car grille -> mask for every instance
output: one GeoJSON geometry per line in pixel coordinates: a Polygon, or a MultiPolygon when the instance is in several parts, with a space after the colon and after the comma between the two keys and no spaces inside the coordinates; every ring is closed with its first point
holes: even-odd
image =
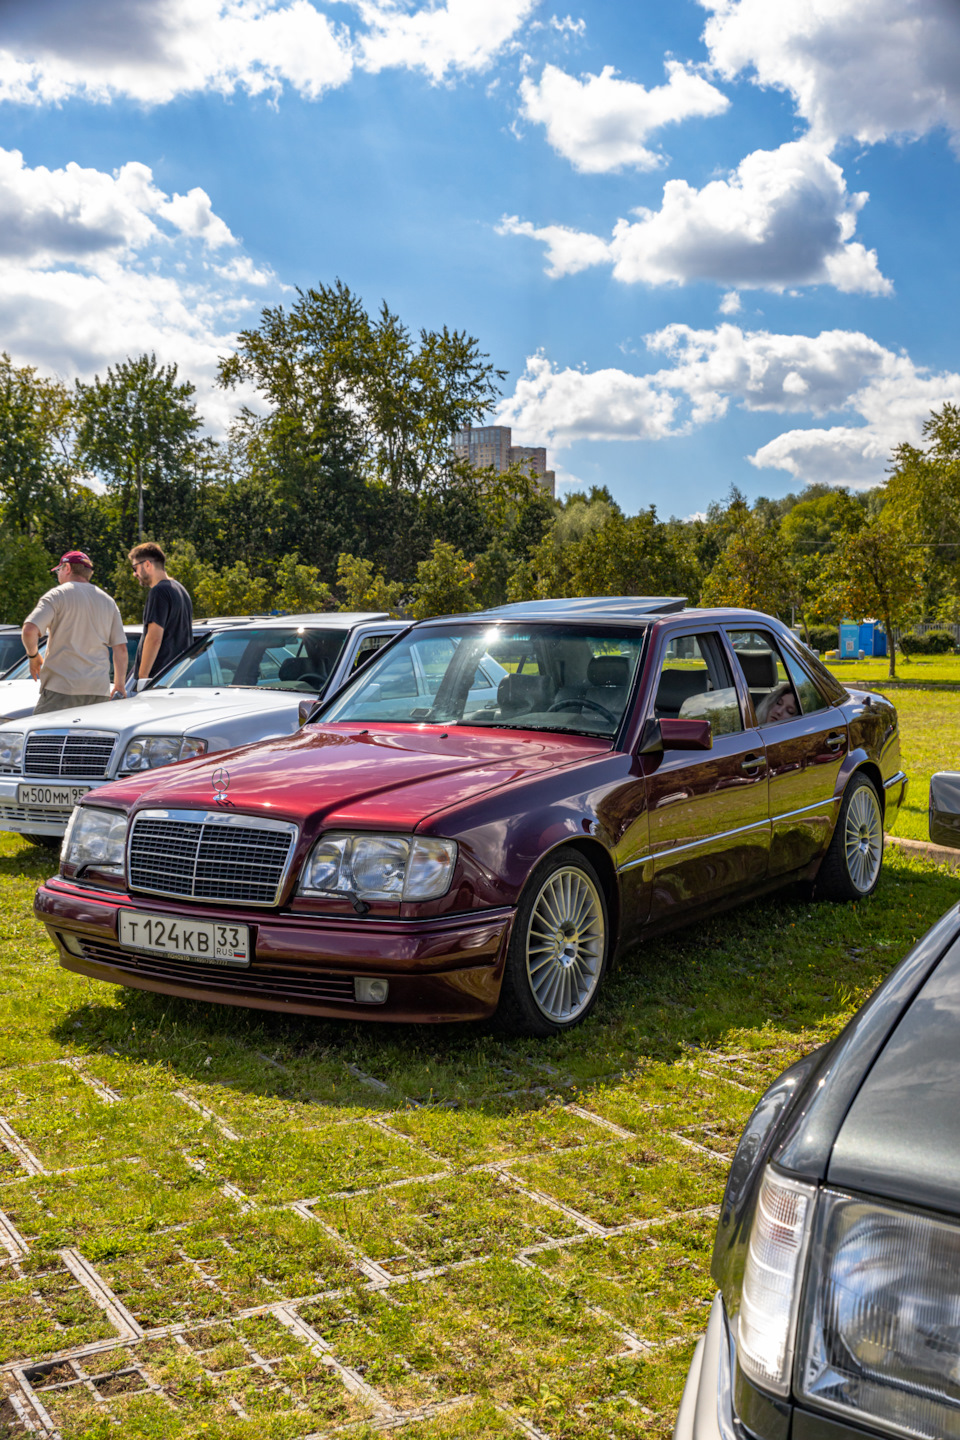
{"type": "Polygon", "coordinates": [[[331,1001],[355,1003],[353,975],[318,973],[305,970],[258,967],[236,971],[179,960],[173,957],[133,954],[112,943],[101,943],[82,940],[83,959],[134,976],[167,984],[189,986],[257,999],[271,999],[305,1003],[331,1001]]]}
{"type": "Polygon", "coordinates": [[[135,817],[129,846],[128,877],[131,889],[182,898],[261,905],[276,905],[297,831],[296,826],[280,821],[265,823],[252,817],[231,816],[216,812],[167,812],[145,811],[135,817]]]}
{"type": "Polygon", "coordinates": [[[75,807],[33,806],[25,806],[1,804],[0,809],[0,822],[41,823],[57,823],[62,821],[65,826],[75,807]]]}
{"type": "Polygon", "coordinates": [[[116,741],[116,735],[82,732],[35,731],[27,735],[22,769],[26,775],[45,778],[76,777],[87,779],[103,778],[106,774],[116,741]]]}

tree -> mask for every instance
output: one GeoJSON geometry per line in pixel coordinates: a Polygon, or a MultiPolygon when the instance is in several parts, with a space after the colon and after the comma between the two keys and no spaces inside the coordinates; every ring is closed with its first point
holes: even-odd
{"type": "Polygon", "coordinates": [[[687,594],[694,574],[674,540],[672,529],[658,520],[653,506],[629,518],[607,500],[598,498],[565,507],[539,545],[530,550],[528,564],[518,566],[509,588],[510,599],[545,598],[553,596],[687,594]]]}
{"type": "Polygon", "coordinates": [[[341,597],[340,612],[385,611],[393,615],[397,614],[403,589],[402,582],[387,582],[381,572],[375,574],[372,562],[344,552],[339,558],[337,568],[337,582],[341,597]]]}
{"type": "Polygon", "coordinates": [[[866,616],[875,615],[882,621],[887,636],[890,677],[896,677],[895,632],[917,617],[922,605],[922,595],[916,572],[916,553],[896,524],[882,519],[868,524],[848,536],[834,554],[826,577],[827,585],[822,607],[836,615],[866,616]]]}
{"type": "Polygon", "coordinates": [[[5,525],[19,534],[34,535],[43,525],[56,492],[69,484],[72,474],[69,448],[72,402],[69,392],[60,382],[40,377],[34,367],[15,367],[7,353],[3,351],[0,355],[0,500],[5,525]]]}
{"type": "Polygon", "coordinates": [[[960,405],[946,403],[940,411],[933,411],[922,429],[927,446],[923,449],[904,443],[894,450],[894,466],[884,491],[884,518],[897,524],[916,549],[915,562],[923,580],[923,614],[953,609],[960,587],[960,405]]]}
{"type": "Polygon", "coordinates": [[[252,574],[243,560],[219,572],[212,571],[202,576],[196,588],[195,605],[198,616],[205,617],[252,614],[268,612],[271,607],[270,583],[263,578],[252,574]]]}
{"type": "Polygon", "coordinates": [[[4,623],[20,624],[33,608],[40,596],[57,582],[50,572],[51,560],[38,540],[29,536],[0,532],[0,619],[4,623]]]}
{"type": "Polygon", "coordinates": [[[91,385],[76,381],[76,456],[122,498],[122,543],[133,542],[129,520],[130,503],[135,504],[135,538],[143,540],[145,533],[145,492],[149,496],[151,529],[162,532],[182,528],[193,492],[188,469],[197,445],[201,421],[192,398],[196,388],[189,382],[177,382],[177,365],[158,366],[153,353],[108,368],[105,381],[96,376],[91,385]]]}
{"type": "Polygon", "coordinates": [[[276,590],[274,602],[276,608],[294,613],[317,612],[332,609],[334,605],[334,598],[330,589],[321,579],[319,570],[315,567],[302,564],[296,551],[282,557],[276,569],[276,590]]]}
{"type": "Polygon", "coordinates": [[[702,604],[753,609],[776,614],[788,610],[798,599],[797,579],[780,531],[766,527],[758,517],[748,514],[732,534],[705,582],[701,594],[702,604]]]}
{"type": "Polygon", "coordinates": [[[466,561],[462,551],[440,540],[435,540],[429,557],[418,565],[411,612],[415,619],[423,619],[429,616],[470,612],[478,608],[474,595],[475,575],[473,564],[466,561]]]}

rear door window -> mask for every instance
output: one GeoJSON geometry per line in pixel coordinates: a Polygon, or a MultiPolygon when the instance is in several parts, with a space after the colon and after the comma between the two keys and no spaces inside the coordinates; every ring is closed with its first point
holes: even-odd
{"type": "Polygon", "coordinates": [[[732,629],[727,632],[753,702],[758,724],[762,726],[781,723],[794,718],[801,713],[800,702],[792,679],[779,648],[769,632],[751,629],[732,629]]]}

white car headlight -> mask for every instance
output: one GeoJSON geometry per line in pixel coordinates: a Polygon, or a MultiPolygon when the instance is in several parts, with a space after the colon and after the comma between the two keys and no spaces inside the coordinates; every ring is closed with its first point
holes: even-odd
{"type": "Polygon", "coordinates": [[[82,806],[74,809],[64,839],[61,851],[61,865],[68,864],[78,867],[92,866],[99,870],[122,871],[124,867],[127,816],[125,812],[82,806]]]}
{"type": "Polygon", "coordinates": [[[809,1278],[801,1336],[801,1363],[798,1369],[798,1389],[804,1399],[862,1424],[874,1424],[909,1437],[960,1437],[960,1225],[827,1190],[821,1193],[815,1235],[816,1273],[809,1278]]]}
{"type": "Polygon", "coordinates": [[[205,753],[209,744],[206,740],[182,736],[158,736],[148,735],[134,738],[126,747],[120,765],[120,772],[134,772],[157,768],[205,753]]]}
{"type": "Polygon", "coordinates": [[[0,731],[0,768],[20,770],[24,738],[23,732],[5,731],[0,731]]]}
{"type": "Polygon", "coordinates": [[[366,834],[331,833],[322,837],[314,847],[302,874],[299,892],[308,894],[355,896],[366,899],[426,900],[442,896],[449,887],[457,857],[457,842],[429,838],[366,834]]]}
{"type": "Polygon", "coordinates": [[[760,1387],[782,1395],[789,1394],[803,1261],[808,1240],[815,1193],[814,1187],[790,1180],[769,1169],[764,1174],[750,1235],[737,1324],[737,1353],[742,1371],[760,1387]]]}

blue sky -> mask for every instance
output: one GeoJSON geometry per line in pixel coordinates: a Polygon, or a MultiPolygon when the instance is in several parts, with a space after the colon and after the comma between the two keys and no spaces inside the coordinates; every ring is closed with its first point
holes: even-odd
{"type": "Polygon", "coordinates": [[[697,513],[736,484],[750,495],[780,495],[812,479],[866,486],[881,481],[894,444],[917,439],[929,410],[960,396],[956,247],[960,137],[960,7],[955,0],[594,0],[555,9],[545,0],[6,0],[0,7],[0,348],[50,374],[87,377],[123,356],[151,349],[195,380],[210,427],[222,434],[237,400],[211,388],[217,359],[266,304],[290,303],[295,288],[342,278],[374,309],[384,297],[409,325],[466,328],[508,373],[500,415],[519,443],[544,444],[563,488],[605,482],[627,510],[654,502],[662,515],[697,513]]]}

